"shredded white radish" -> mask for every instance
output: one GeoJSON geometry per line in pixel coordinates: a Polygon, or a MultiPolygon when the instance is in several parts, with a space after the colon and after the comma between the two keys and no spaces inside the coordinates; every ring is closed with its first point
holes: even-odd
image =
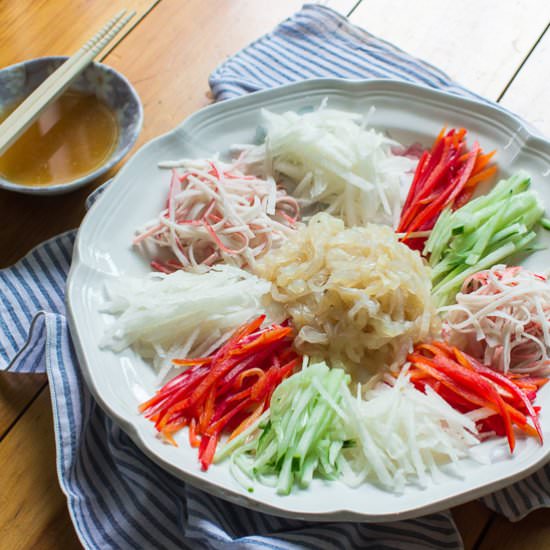
{"type": "Polygon", "coordinates": [[[373,129],[366,129],[369,116],[326,108],[324,101],[319,109],[301,115],[290,111],[280,115],[263,109],[262,114],[267,135],[264,143],[258,146],[234,146],[243,152],[241,161],[249,172],[278,178],[282,176],[289,181],[292,193],[304,208],[314,205],[342,218],[348,227],[369,223],[380,223],[397,227],[401,209],[417,160],[405,154],[393,154],[397,150],[405,150],[399,144],[373,129]]]}
{"type": "Polygon", "coordinates": [[[396,381],[390,376],[387,381],[378,383],[375,387],[363,392],[363,396],[353,397],[346,385],[342,387],[343,407],[348,414],[348,425],[356,440],[356,446],[344,450],[344,456],[347,463],[343,468],[343,481],[355,485],[365,480],[369,480],[396,492],[401,492],[407,484],[414,483],[426,486],[429,480],[437,481],[442,475],[441,466],[453,467],[460,460],[471,455],[470,448],[480,442],[474,421],[466,415],[459,413],[430,388],[426,387],[426,393],[417,390],[410,381],[405,367],[396,381]]]}
{"type": "Polygon", "coordinates": [[[550,330],[550,285],[545,276],[533,273],[520,267],[507,267],[503,265],[498,265],[489,270],[478,272],[464,282],[461,292],[456,295],[456,304],[444,307],[439,309],[445,316],[444,333],[447,340],[488,365],[503,372],[528,373],[544,374],[550,372],[550,330]]]}
{"type": "Polygon", "coordinates": [[[254,266],[256,260],[274,247],[280,246],[295,226],[299,215],[299,208],[296,200],[277,187],[274,179],[270,177],[263,179],[242,173],[235,164],[228,164],[215,160],[184,160],[161,163],[160,167],[171,167],[173,171],[166,206],[156,218],[147,223],[137,233],[133,243],[142,246],[148,255],[158,252],[159,247],[171,251],[170,258],[163,260],[157,257],[151,262],[153,268],[168,273],[181,269],[199,273],[207,271],[214,264],[221,262],[238,267],[254,266]],[[176,166],[184,169],[180,175],[176,171],[176,166]]]}
{"type": "Polygon", "coordinates": [[[269,300],[270,284],[240,269],[224,265],[220,265],[201,275],[179,271],[169,275],[155,273],[143,278],[121,277],[111,282],[106,288],[108,299],[102,311],[116,316],[114,323],[107,326],[101,346],[117,352],[131,346],[144,358],[153,362],[161,378],[167,374],[173,358],[206,356],[226,341],[236,328],[252,318],[268,311],[270,321],[279,322],[283,320],[269,300]]]}

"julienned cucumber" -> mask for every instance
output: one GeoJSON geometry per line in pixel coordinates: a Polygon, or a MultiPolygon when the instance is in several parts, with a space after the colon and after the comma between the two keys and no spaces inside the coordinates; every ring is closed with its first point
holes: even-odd
{"type": "Polygon", "coordinates": [[[490,267],[519,252],[526,251],[536,235],[533,229],[544,213],[544,208],[537,194],[530,189],[530,177],[521,171],[506,180],[502,180],[486,195],[473,200],[454,212],[446,209],[440,216],[425,246],[424,254],[429,255],[432,272],[433,294],[439,306],[451,303],[466,278],[476,272],[490,267]]]}
{"type": "Polygon", "coordinates": [[[341,369],[329,369],[325,363],[315,363],[284,381],[273,393],[269,414],[263,417],[251,441],[245,443],[245,438],[228,444],[228,453],[224,448],[215,461],[223,459],[231,450],[232,470],[236,478],[250,491],[254,480],[276,487],[279,494],[289,494],[294,484],[298,484],[302,489],[308,487],[314,476],[326,479],[333,479],[339,476],[339,459],[341,449],[354,444],[345,435],[338,418],[346,415],[340,406],[342,386],[349,384],[349,376],[341,369]]]}

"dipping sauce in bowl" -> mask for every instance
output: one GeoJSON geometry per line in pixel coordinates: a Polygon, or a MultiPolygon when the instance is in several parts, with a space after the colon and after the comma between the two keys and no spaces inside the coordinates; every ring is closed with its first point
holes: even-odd
{"type": "MultiPolygon", "coordinates": [[[[37,186],[68,182],[93,172],[101,166],[111,157],[118,143],[119,130],[115,114],[106,104],[94,95],[77,91],[69,90],[62,95],[43,112],[39,117],[0,157],[0,176],[16,184],[31,186],[37,186]]],[[[0,123],[19,105],[20,101],[8,107],[0,117],[0,123]]]]}
{"type": "MultiPolygon", "coordinates": [[[[26,194],[41,195],[56,195],[71,192],[94,181],[117,165],[131,149],[138,137],[143,121],[143,111],[139,96],[125,77],[110,67],[93,61],[71,83],[70,87],[42,113],[32,126],[0,156],[0,189],[26,194]]],[[[26,61],[0,69],[0,120],[3,120],[65,61],[68,57],[44,57],[26,61]]]]}

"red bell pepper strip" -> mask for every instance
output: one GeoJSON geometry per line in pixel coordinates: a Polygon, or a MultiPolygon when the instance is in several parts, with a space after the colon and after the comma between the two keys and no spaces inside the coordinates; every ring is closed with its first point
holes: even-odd
{"type": "Polygon", "coordinates": [[[205,431],[211,420],[214,414],[214,407],[216,395],[216,390],[215,386],[212,386],[209,391],[201,413],[198,426],[201,433],[205,431]]]}
{"type": "MultiPolygon", "coordinates": [[[[449,165],[439,161],[439,159],[447,159],[451,145],[449,140],[442,140],[437,144],[433,159],[438,159],[436,165],[431,168],[432,172],[427,172],[427,177],[425,183],[423,181],[422,194],[424,195],[432,191],[445,175],[449,167],[449,165]]],[[[401,232],[411,221],[411,219],[416,212],[416,209],[410,208],[406,215],[402,216],[402,220],[399,229],[401,232]]]]}
{"type": "MultiPolygon", "coordinates": [[[[238,343],[240,339],[244,338],[259,328],[265,318],[265,315],[259,317],[250,323],[242,326],[236,332],[224,346],[214,355],[211,367],[208,373],[188,397],[170,407],[166,413],[156,424],[156,428],[161,431],[168,421],[169,417],[174,414],[187,408],[190,408],[202,401],[210,387],[240,362],[238,358],[230,358],[230,351],[238,343]]],[[[278,332],[282,339],[289,334],[278,332]]]]}
{"type": "Polygon", "coordinates": [[[196,431],[196,421],[193,417],[190,422],[189,427],[189,442],[191,446],[195,448],[199,447],[200,443],[200,440],[197,436],[196,431]]]}
{"type": "MultiPolygon", "coordinates": [[[[474,167],[474,173],[479,175],[488,164],[497,151],[494,150],[486,154],[480,154],[476,159],[474,167]]],[[[492,165],[491,170],[496,170],[496,166],[492,165]]]]}
{"type": "Polygon", "coordinates": [[[483,377],[455,362],[453,362],[447,358],[442,356],[436,356],[435,361],[441,371],[445,373],[454,380],[474,391],[478,391],[490,402],[495,402],[505,425],[506,433],[510,449],[513,453],[515,446],[515,437],[509,412],[502,398],[491,384],[483,377]]]}
{"type": "Polygon", "coordinates": [[[532,404],[523,391],[520,390],[516,384],[515,384],[504,375],[483,365],[473,358],[467,356],[467,357],[471,364],[478,373],[482,373],[485,377],[496,382],[510,391],[510,392],[526,409],[537,431],[539,438],[539,440],[542,444],[543,438],[542,431],[539,420],[532,404]]]}
{"type": "Polygon", "coordinates": [[[168,383],[150,399],[139,406],[139,412],[143,412],[147,410],[146,416],[149,417],[160,408],[171,405],[170,403],[175,402],[181,398],[196,381],[206,374],[207,369],[203,368],[193,370],[189,370],[185,371],[168,383]]]}
{"type": "Polygon", "coordinates": [[[267,409],[273,392],[280,382],[291,374],[299,359],[292,347],[291,328],[287,323],[260,328],[266,317],[261,316],[236,330],[229,340],[207,358],[179,359],[173,362],[188,368],[164,386],[150,399],[141,405],[139,410],[154,423],[157,430],[162,433],[167,441],[175,445],[174,434],[185,426],[189,427],[189,445],[199,447],[199,460],[203,469],[207,469],[212,460],[218,440],[226,429],[244,429],[267,409]]]}
{"type": "Polygon", "coordinates": [[[238,375],[237,380],[237,386],[235,387],[241,388],[244,381],[248,378],[252,376],[257,376],[259,381],[266,373],[261,368],[255,367],[256,368],[251,368],[245,371],[238,375]]]}
{"type": "Polygon", "coordinates": [[[241,355],[250,352],[257,348],[265,346],[267,344],[285,337],[293,332],[291,327],[282,327],[280,328],[275,328],[271,330],[263,332],[259,337],[254,340],[242,345],[236,346],[229,352],[230,356],[241,355]]]}
{"type": "Polygon", "coordinates": [[[226,399],[226,403],[232,403],[230,402],[240,401],[243,399],[250,397],[252,391],[254,386],[252,386],[235,394],[231,395],[226,399]]]}
{"type": "Polygon", "coordinates": [[[214,383],[233,367],[236,365],[237,361],[222,360],[214,365],[192,393],[187,397],[181,401],[172,405],[162,417],[157,421],[156,426],[157,430],[161,431],[169,420],[171,415],[188,408],[191,408],[203,400],[214,383]]]}
{"type": "Polygon", "coordinates": [[[456,179],[452,180],[452,185],[450,185],[427,207],[409,224],[407,235],[416,230],[428,220],[433,218],[436,220],[442,210],[449,204],[453,204],[456,199],[463,189],[472,171],[476,156],[479,150],[479,146],[476,142],[473,149],[469,155],[469,158],[461,168],[460,174],[456,179]]]}
{"type": "Polygon", "coordinates": [[[256,408],[248,417],[244,419],[234,431],[229,435],[228,441],[229,441],[236,437],[255,422],[261,415],[266,408],[265,406],[265,402],[261,402],[256,408]]]}
{"type": "Polygon", "coordinates": [[[206,365],[212,362],[212,357],[203,357],[205,358],[177,359],[173,359],[172,361],[173,365],[182,366],[206,365]]]}
{"type": "Polygon", "coordinates": [[[542,444],[542,435],[537,408],[530,403],[537,391],[532,392],[533,383],[529,379],[522,384],[529,387],[529,392],[515,381],[527,379],[525,376],[507,375],[495,371],[452,346],[443,342],[436,341],[429,344],[418,344],[408,358],[411,363],[410,372],[411,381],[420,389],[428,385],[456,409],[462,412],[468,412],[476,407],[484,407],[497,413],[477,423],[481,430],[493,430],[507,436],[510,449],[513,453],[515,441],[513,424],[529,435],[537,437],[542,444]],[[529,418],[534,426],[528,423],[529,418]]]}
{"type": "Polygon", "coordinates": [[[208,436],[221,432],[224,427],[229,423],[232,418],[244,410],[251,405],[251,400],[245,400],[240,403],[236,406],[231,407],[229,411],[225,413],[222,417],[218,419],[206,428],[205,433],[208,436]]]}
{"type": "Polygon", "coordinates": [[[424,151],[418,162],[417,166],[410,189],[405,202],[403,206],[403,215],[408,209],[416,193],[421,179],[420,176],[424,169],[426,162],[429,157],[429,153],[426,151],[424,151]]]}
{"type": "Polygon", "coordinates": [[[487,166],[495,151],[485,155],[477,143],[468,151],[466,147],[466,129],[442,131],[434,141],[430,152],[424,152],[419,161],[402,211],[397,231],[406,234],[400,239],[414,249],[422,250],[425,237],[411,236],[417,231],[424,231],[432,229],[442,211],[449,207],[455,209],[464,204],[470,199],[477,185],[492,176],[496,170],[496,166],[487,166]]]}
{"type": "Polygon", "coordinates": [[[515,374],[511,374],[509,378],[513,379],[516,384],[521,387],[534,387],[535,390],[542,387],[548,382],[548,378],[538,377],[534,377],[529,375],[515,374]]]}
{"type": "MultiPolygon", "coordinates": [[[[487,400],[475,393],[459,386],[454,380],[439,370],[435,364],[430,360],[423,356],[415,356],[415,354],[410,354],[408,360],[412,362],[414,366],[428,372],[434,379],[439,381],[448,389],[453,392],[459,397],[461,401],[465,400],[471,403],[477,407],[484,407],[494,411],[497,415],[500,410],[496,403],[487,400]]],[[[525,415],[507,403],[503,403],[511,418],[520,429],[529,435],[537,436],[537,431],[528,424],[525,415]]],[[[450,402],[451,406],[454,403],[450,402]]]]}
{"type": "Polygon", "coordinates": [[[202,438],[201,443],[199,449],[199,458],[201,465],[202,470],[206,471],[211,464],[213,460],[219,437],[219,434],[214,434],[214,435],[202,438]]]}

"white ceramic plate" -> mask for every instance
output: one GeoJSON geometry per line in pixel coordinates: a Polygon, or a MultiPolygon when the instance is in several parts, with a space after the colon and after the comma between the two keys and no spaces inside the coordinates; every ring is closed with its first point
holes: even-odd
{"type": "MultiPolygon", "coordinates": [[[[481,496],[510,484],[534,471],[550,458],[550,384],[539,393],[538,404],[542,405],[541,422],[546,439],[543,447],[533,439],[520,439],[513,457],[509,456],[504,440],[490,441],[480,445],[479,453],[492,461],[487,466],[468,460],[462,462],[463,478],[447,476],[440,482],[425,488],[410,485],[403,494],[395,495],[367,483],[354,490],[339,482],[315,481],[308,491],[294,491],[290,496],[277,496],[273,489],[258,485],[253,494],[247,493],[234,480],[225,464],[214,466],[206,473],[200,471],[195,449],[188,447],[182,432],[182,444],[177,448],[163,443],[157,438],[152,424],[137,413],[137,406],[157,389],[153,370],[131,351],[118,354],[99,349],[98,344],[109,317],[99,313],[105,282],[121,275],[139,275],[149,271],[148,263],[134,251],[130,245],[134,229],[162,209],[167,191],[170,174],[157,168],[157,161],[187,157],[201,157],[227,150],[231,144],[255,142],[262,106],[278,112],[316,107],[326,96],[331,107],[360,112],[377,107],[371,123],[406,145],[418,140],[428,147],[443,125],[468,128],[470,141],[478,139],[486,151],[496,148],[501,177],[524,168],[532,175],[534,187],[550,205],[550,143],[533,135],[520,120],[497,108],[414,85],[390,81],[353,82],[323,79],[303,82],[213,105],[196,113],[171,132],[148,143],[126,164],[85,218],[77,239],[67,293],[71,330],[85,379],[92,393],[107,413],[121,425],[145,453],[171,473],[208,492],[239,504],[269,513],[313,520],[387,521],[408,518],[447,508],[481,496]]],[[[550,268],[550,249],[533,254],[525,262],[526,266],[543,270],[550,268]]],[[[540,235],[541,244],[550,245],[550,232],[540,235]]]]}

